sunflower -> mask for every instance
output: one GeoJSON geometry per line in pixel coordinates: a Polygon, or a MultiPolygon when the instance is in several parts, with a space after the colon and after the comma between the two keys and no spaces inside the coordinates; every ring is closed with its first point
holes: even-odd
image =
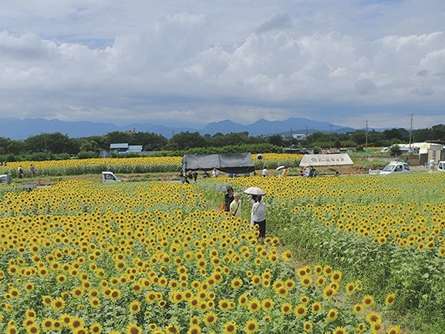
{"type": "Polygon", "coordinates": [[[305,305],[303,304],[299,304],[295,307],[294,312],[295,316],[298,318],[303,318],[307,313],[307,309],[305,305]]]}
{"type": "Polygon", "coordinates": [[[360,304],[355,304],[353,307],[353,312],[356,314],[358,314],[363,311],[364,308],[362,304],[358,303],[360,304]]]}
{"type": "Polygon", "coordinates": [[[92,324],[89,327],[89,332],[93,334],[100,334],[102,331],[102,326],[98,323],[96,322],[92,324]]]}
{"type": "Polygon", "coordinates": [[[396,299],[396,294],[394,293],[389,293],[385,298],[385,305],[390,306],[388,305],[393,305],[396,299]]]}
{"type": "Polygon", "coordinates": [[[313,313],[316,314],[320,312],[322,308],[322,306],[320,302],[316,302],[312,304],[311,307],[313,313]]]}
{"type": "Polygon", "coordinates": [[[269,298],[270,299],[266,299],[261,302],[262,309],[265,311],[268,311],[272,309],[274,305],[274,304],[273,300],[269,298]]]}
{"type": "Polygon", "coordinates": [[[141,303],[137,300],[133,300],[129,305],[129,307],[128,307],[131,314],[136,314],[140,312],[141,308],[141,303]]]}
{"type": "Polygon", "coordinates": [[[234,289],[235,290],[240,288],[241,286],[242,288],[243,283],[241,279],[237,277],[238,278],[234,278],[231,282],[231,286],[233,290],[234,289]]]}
{"type": "Polygon", "coordinates": [[[371,307],[374,306],[375,302],[373,297],[370,295],[365,295],[362,300],[362,304],[367,307],[371,307]]]}
{"type": "Polygon", "coordinates": [[[61,298],[54,298],[56,299],[52,300],[51,305],[52,308],[57,311],[63,310],[63,309],[65,306],[65,301],[61,298]]]}
{"type": "Polygon", "coordinates": [[[284,303],[283,305],[282,303],[280,310],[281,308],[281,312],[283,315],[287,315],[291,313],[292,309],[292,305],[288,303],[284,303]]]}
{"type": "MultiPolygon", "coordinates": [[[[52,330],[53,326],[53,319],[47,318],[46,318],[42,320],[41,324],[42,330],[46,332],[52,330]]],[[[73,329],[75,328],[73,327],[72,327],[73,329]]]]}
{"type": "Polygon", "coordinates": [[[258,326],[258,322],[254,319],[250,319],[252,320],[247,320],[244,327],[245,333],[250,334],[256,333],[259,329],[258,326]]]}
{"type": "Polygon", "coordinates": [[[380,324],[382,323],[382,319],[380,315],[376,312],[372,312],[374,311],[370,312],[366,315],[366,319],[368,323],[372,325],[376,324],[380,324]]]}
{"type": "Polygon", "coordinates": [[[401,332],[400,326],[396,325],[392,325],[394,326],[390,326],[387,330],[386,333],[389,334],[400,334],[401,332]]]}
{"type": "Polygon", "coordinates": [[[312,333],[313,329],[313,323],[310,321],[305,321],[303,324],[303,329],[305,333],[312,333]]]}
{"type": "Polygon", "coordinates": [[[250,312],[256,312],[260,310],[261,308],[261,304],[259,300],[257,299],[253,299],[248,302],[248,308],[250,312]]]}
{"type": "Polygon", "coordinates": [[[128,325],[126,331],[127,334],[140,334],[142,333],[142,329],[134,323],[132,323],[128,325]]]}
{"type": "Polygon", "coordinates": [[[196,324],[194,324],[190,326],[187,332],[187,334],[201,334],[202,331],[201,330],[200,326],[196,324]]]}
{"type": "Polygon", "coordinates": [[[203,318],[204,323],[208,326],[214,325],[217,321],[217,315],[213,312],[209,312],[205,314],[203,318]]]}
{"type": "Polygon", "coordinates": [[[226,322],[223,327],[223,333],[225,334],[229,334],[236,333],[237,331],[237,326],[235,322],[233,321],[228,321],[230,322],[226,322]]]}
{"type": "Polygon", "coordinates": [[[165,328],[165,332],[171,334],[176,334],[180,333],[180,328],[175,324],[170,324],[165,328]]]}
{"type": "Polygon", "coordinates": [[[333,308],[329,310],[326,316],[327,318],[325,319],[329,322],[331,322],[335,321],[338,317],[338,310],[333,308]]]}

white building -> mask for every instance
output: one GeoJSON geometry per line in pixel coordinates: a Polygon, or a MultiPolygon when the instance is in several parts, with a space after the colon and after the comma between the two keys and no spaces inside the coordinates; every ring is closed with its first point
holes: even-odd
{"type": "Polygon", "coordinates": [[[142,145],[130,145],[127,143],[112,143],[114,144],[110,144],[110,151],[114,153],[123,154],[136,153],[140,153],[144,150],[142,145]]]}

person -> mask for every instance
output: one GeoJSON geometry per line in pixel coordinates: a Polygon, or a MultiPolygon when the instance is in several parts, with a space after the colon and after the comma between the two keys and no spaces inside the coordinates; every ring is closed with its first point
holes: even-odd
{"type": "Polygon", "coordinates": [[[17,170],[18,176],[19,178],[23,178],[24,176],[24,171],[22,167],[20,165],[17,170]]]}
{"type": "Polygon", "coordinates": [[[30,168],[31,176],[34,177],[37,173],[37,171],[36,167],[32,164],[31,163],[30,168]]]}
{"type": "Polygon", "coordinates": [[[186,176],[186,179],[189,180],[193,180],[193,175],[192,171],[189,171],[186,176]]]}
{"type": "Polygon", "coordinates": [[[309,177],[313,177],[317,176],[317,172],[315,168],[314,167],[310,167],[309,176],[309,177]]]}
{"type": "Polygon", "coordinates": [[[182,170],[181,170],[179,174],[180,182],[183,184],[187,183],[188,184],[189,182],[187,178],[187,177],[182,170]]]}
{"type": "Polygon", "coordinates": [[[193,179],[195,183],[197,182],[198,174],[197,170],[196,172],[195,170],[193,173],[193,179]]]}
{"type": "Polygon", "coordinates": [[[230,186],[229,185],[226,189],[226,192],[224,198],[224,211],[229,212],[230,210],[230,205],[234,198],[234,192],[232,187],[230,186]]]}
{"type": "Polygon", "coordinates": [[[281,177],[282,175],[282,177],[286,177],[288,174],[288,167],[285,167],[282,171],[281,177]]]}
{"type": "Polygon", "coordinates": [[[212,171],[212,175],[213,177],[217,177],[218,175],[218,171],[215,167],[212,171]]]}
{"type": "Polygon", "coordinates": [[[260,195],[252,195],[252,199],[253,203],[251,211],[251,224],[253,225],[257,225],[259,229],[259,240],[262,241],[264,240],[266,233],[266,209],[265,205],[262,201],[262,196],[260,195]]]}
{"type": "Polygon", "coordinates": [[[267,177],[268,173],[268,171],[266,167],[264,167],[262,171],[262,175],[263,177],[267,177]]]}
{"type": "Polygon", "coordinates": [[[241,202],[239,193],[234,193],[233,198],[234,196],[234,198],[230,205],[230,213],[233,215],[231,216],[240,217],[241,215],[241,202]]]}

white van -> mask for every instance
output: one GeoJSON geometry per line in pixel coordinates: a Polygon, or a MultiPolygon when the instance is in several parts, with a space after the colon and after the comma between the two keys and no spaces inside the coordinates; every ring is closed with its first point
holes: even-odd
{"type": "Polygon", "coordinates": [[[380,175],[387,175],[395,173],[401,173],[410,172],[410,168],[408,164],[404,162],[394,161],[393,161],[383,168],[384,169],[380,171],[380,175]]]}

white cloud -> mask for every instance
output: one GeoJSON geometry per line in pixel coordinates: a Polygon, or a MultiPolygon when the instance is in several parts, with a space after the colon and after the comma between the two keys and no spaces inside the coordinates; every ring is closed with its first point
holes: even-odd
{"type": "MultiPolygon", "coordinates": [[[[357,122],[356,110],[362,106],[383,114],[396,105],[400,115],[404,107],[419,108],[416,112],[436,121],[445,121],[435,110],[445,103],[445,33],[438,17],[444,16],[440,10],[427,12],[411,0],[388,4],[383,2],[366,5],[356,0],[346,0],[332,5],[320,0],[310,1],[225,1],[212,4],[199,0],[180,3],[173,1],[154,2],[138,1],[121,2],[96,0],[64,1],[47,0],[42,1],[20,1],[7,8],[0,3],[0,19],[4,19],[0,36],[0,86],[3,103],[0,107],[0,115],[57,117],[119,120],[125,118],[190,120],[194,118],[200,122],[229,118],[250,122],[261,117],[278,118],[296,114],[321,118],[352,125],[357,122]],[[429,31],[420,26],[418,32],[406,23],[418,18],[418,12],[425,16],[429,31]],[[107,46],[94,47],[94,39],[109,41],[107,46]],[[376,25],[367,30],[359,21],[376,25]],[[333,113],[341,105],[345,112],[333,113]],[[25,28],[25,20],[31,28],[25,28]]],[[[443,2],[427,2],[426,7],[445,8],[443,2]]]]}

